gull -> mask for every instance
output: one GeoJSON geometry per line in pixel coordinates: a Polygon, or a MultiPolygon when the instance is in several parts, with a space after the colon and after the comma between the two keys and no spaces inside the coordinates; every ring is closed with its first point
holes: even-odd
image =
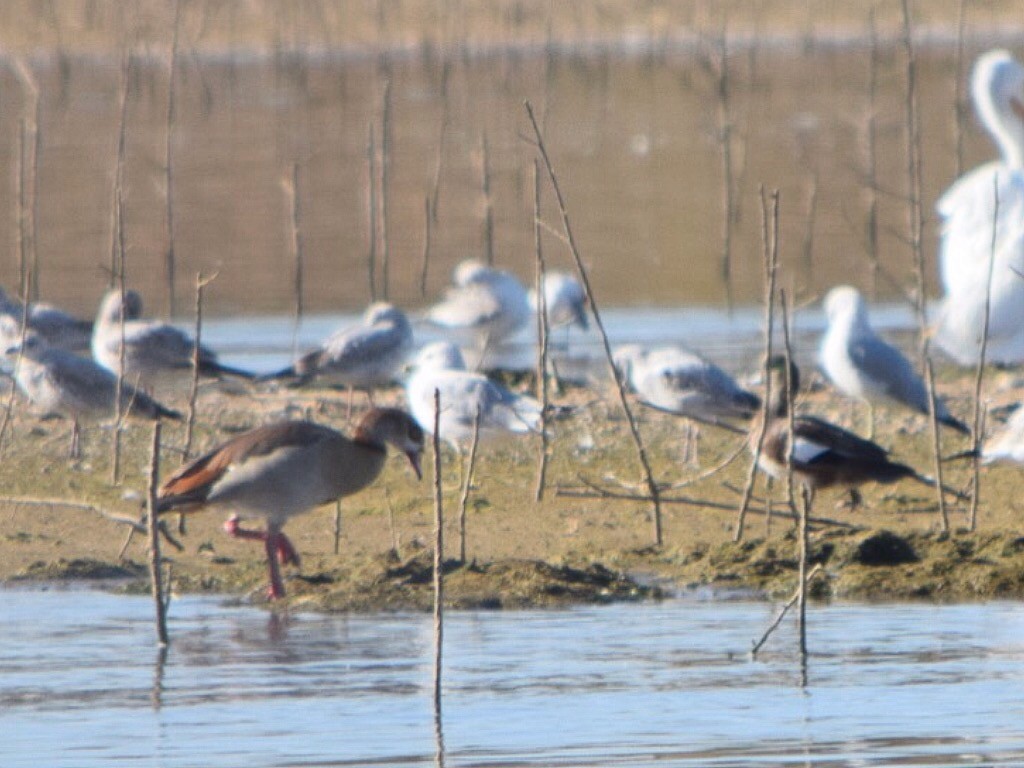
{"type": "Polygon", "coordinates": [[[1002,158],[985,164],[960,177],[941,197],[936,206],[942,222],[939,255],[939,270],[945,293],[933,334],[938,345],[960,365],[976,365],[979,357],[985,318],[986,295],[991,284],[988,337],[985,357],[990,362],[1010,365],[1024,362],[1024,261],[1024,67],[1005,50],[993,50],[979,56],[972,73],[971,92],[977,117],[997,145],[1002,158]]]}
{"type": "Polygon", "coordinates": [[[413,345],[412,329],[405,312],[389,303],[375,302],[366,309],[361,324],[341,329],[324,341],[321,346],[300,358],[293,364],[279,371],[258,377],[262,380],[294,377],[298,386],[316,379],[347,387],[349,392],[349,413],[351,414],[352,392],[356,388],[365,390],[372,403],[371,389],[391,383],[403,365],[413,345]]]}
{"type": "Polygon", "coordinates": [[[627,344],[617,348],[613,354],[613,361],[621,376],[639,396],[644,404],[700,422],[722,425],[722,419],[750,419],[760,406],[760,399],[740,386],[721,368],[692,352],[672,346],[647,349],[635,344],[627,344]]]}
{"type": "Polygon", "coordinates": [[[223,527],[231,537],[264,541],[270,581],[267,595],[272,601],[285,595],[279,564],[299,564],[297,551],[281,529],[289,519],[327,503],[354,494],[373,483],[384,467],[387,444],[406,454],[419,479],[424,432],[406,412],[391,408],[374,408],[364,415],[351,438],[337,431],[309,421],[283,421],[258,427],[231,439],[178,470],[159,488],[157,505],[159,513],[174,510],[189,512],[212,508],[229,511],[231,515],[223,527]],[[266,526],[261,532],[240,527],[240,519],[264,519],[266,526]]]}
{"type": "MultiPolygon", "coordinates": [[[[91,344],[93,359],[116,375],[121,368],[122,314],[126,317],[123,324],[124,354],[124,378],[137,386],[151,391],[157,378],[169,372],[191,371],[194,341],[190,335],[169,324],[158,321],[140,319],[142,305],[141,296],[134,290],[125,291],[123,297],[120,290],[114,288],[103,297],[94,326],[91,344]]],[[[199,374],[210,376],[232,375],[248,379],[254,378],[251,373],[219,363],[215,352],[204,346],[199,347],[199,374]]]]}
{"type": "Polygon", "coordinates": [[[507,433],[525,433],[540,430],[541,404],[533,398],[517,394],[490,380],[483,374],[467,371],[461,351],[451,342],[435,342],[423,347],[413,362],[413,371],[406,384],[406,395],[410,411],[415,419],[426,432],[433,434],[435,409],[434,397],[435,389],[440,392],[441,410],[439,427],[440,437],[461,453],[461,446],[472,439],[478,413],[481,437],[507,433]]]}
{"type": "MultiPolygon", "coordinates": [[[[30,401],[45,412],[58,414],[70,418],[73,424],[70,454],[75,458],[79,455],[80,420],[84,417],[108,417],[117,415],[114,407],[117,400],[117,379],[113,374],[90,359],[78,356],[66,350],[49,346],[42,336],[33,332],[26,336],[24,344],[6,349],[7,356],[15,360],[14,377],[20,389],[30,401]]],[[[182,419],[181,414],[164,406],[126,382],[122,382],[118,412],[153,420],[161,418],[182,419]]]]}
{"type": "Polygon", "coordinates": [[[1005,462],[1024,464],[1024,406],[1019,406],[1000,431],[986,442],[981,451],[982,462],[986,464],[1005,462]]]}
{"type": "MultiPolygon", "coordinates": [[[[859,486],[869,482],[889,484],[905,478],[911,478],[933,488],[936,482],[907,465],[892,461],[884,448],[820,418],[794,413],[791,464],[793,478],[803,485],[812,499],[818,489],[841,486],[850,490],[854,505],[860,504],[859,486]]],[[[788,410],[791,397],[799,389],[799,370],[791,364],[789,379],[790,389],[787,389],[785,358],[773,357],[769,365],[769,388],[771,393],[764,439],[757,466],[772,478],[785,480],[787,473],[787,455],[791,441],[788,410]]],[[[753,453],[759,429],[751,431],[750,448],[753,453]]]]}
{"type": "MultiPolygon", "coordinates": [[[[866,306],[860,293],[851,286],[837,286],[828,293],[824,302],[828,325],[819,350],[819,364],[836,389],[848,396],[862,400],[869,406],[870,434],[874,432],[874,415],[872,401],[879,400],[896,402],[926,416],[929,411],[927,390],[924,382],[901,352],[878,336],[870,326],[866,306]]],[[[938,421],[965,434],[970,434],[969,428],[950,414],[944,402],[936,398],[935,408],[938,421]]]]}
{"type": "Polygon", "coordinates": [[[451,330],[473,332],[484,350],[494,343],[501,343],[525,325],[531,315],[527,291],[516,277],[507,271],[487,266],[476,260],[470,259],[459,263],[453,274],[453,286],[447,290],[443,299],[426,311],[425,318],[431,324],[451,330]]]}
{"type": "MultiPolygon", "coordinates": [[[[42,336],[49,346],[74,351],[85,350],[89,348],[93,324],[89,321],[79,319],[48,303],[42,302],[33,302],[29,306],[27,327],[42,336]]],[[[24,308],[21,302],[13,299],[0,286],[0,318],[10,319],[15,322],[0,324],[0,344],[5,348],[17,343],[21,338],[20,328],[24,319],[24,308]]]]}
{"type": "MultiPolygon", "coordinates": [[[[586,331],[589,327],[587,312],[587,298],[583,287],[574,275],[563,272],[548,272],[544,274],[543,287],[548,323],[551,328],[576,325],[586,331]]],[[[531,289],[528,295],[531,308],[535,311],[539,311],[539,303],[536,289],[531,289]]]]}

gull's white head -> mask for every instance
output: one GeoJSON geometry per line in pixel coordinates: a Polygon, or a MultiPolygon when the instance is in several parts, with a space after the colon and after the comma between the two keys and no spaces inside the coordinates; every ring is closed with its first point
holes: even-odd
{"type": "Polygon", "coordinates": [[[468,259],[459,263],[453,272],[453,276],[452,281],[454,285],[462,287],[489,279],[494,271],[493,269],[477,259],[468,259]]]}
{"type": "Polygon", "coordinates": [[[612,353],[612,362],[619,375],[621,380],[628,382],[631,378],[634,371],[646,358],[647,352],[643,346],[639,344],[631,343],[618,346],[612,353]]]}
{"type": "Polygon", "coordinates": [[[1004,162],[1014,167],[1024,166],[1024,67],[1006,50],[998,49],[987,52],[978,58],[973,69],[971,91],[978,117],[1000,148],[1004,162]]]}
{"type": "Polygon", "coordinates": [[[440,341],[431,343],[423,347],[417,355],[412,366],[414,371],[466,370],[465,361],[461,352],[457,346],[449,342],[440,341]]]}
{"type": "Polygon", "coordinates": [[[867,325],[867,316],[865,303],[859,291],[851,286],[843,286],[832,288],[825,297],[824,304],[825,312],[830,325],[848,319],[859,325],[867,325]]]}
{"type": "Polygon", "coordinates": [[[387,302],[376,302],[369,305],[365,311],[363,319],[365,325],[369,326],[381,323],[404,324],[408,324],[408,319],[404,311],[387,302]]]}
{"type": "Polygon", "coordinates": [[[142,302],[141,295],[135,290],[125,290],[123,297],[120,289],[112,289],[106,293],[100,305],[97,317],[98,322],[120,323],[123,307],[123,313],[125,321],[139,319],[142,313],[142,302]]]}

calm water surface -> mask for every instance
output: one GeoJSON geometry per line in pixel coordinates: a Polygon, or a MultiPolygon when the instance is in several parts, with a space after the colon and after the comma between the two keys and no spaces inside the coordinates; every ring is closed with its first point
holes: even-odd
{"type": "MultiPolygon", "coordinates": [[[[452,612],[446,622],[443,735],[446,766],[546,766],[1019,765],[1024,763],[1024,606],[1002,602],[982,605],[815,605],[810,614],[808,686],[801,688],[792,627],[786,624],[757,661],[748,660],[749,645],[770,621],[774,608],[766,603],[677,599],[662,603],[534,612],[452,612]]],[[[153,641],[149,600],[87,591],[0,591],[0,763],[4,766],[255,766],[428,765],[435,762],[437,748],[431,704],[431,619],[421,615],[277,617],[212,598],[185,597],[171,606],[172,645],[163,664],[153,641]]]]}

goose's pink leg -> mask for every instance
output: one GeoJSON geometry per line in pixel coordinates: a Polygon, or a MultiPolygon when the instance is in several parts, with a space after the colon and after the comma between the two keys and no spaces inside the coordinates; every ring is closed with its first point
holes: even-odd
{"type": "Polygon", "coordinates": [[[263,541],[267,557],[270,585],[268,589],[268,596],[271,600],[281,598],[286,594],[281,576],[279,564],[299,564],[299,556],[290,541],[281,531],[278,525],[269,523],[267,531],[259,531],[240,528],[238,516],[233,514],[224,524],[224,530],[233,537],[238,538],[263,541]]]}

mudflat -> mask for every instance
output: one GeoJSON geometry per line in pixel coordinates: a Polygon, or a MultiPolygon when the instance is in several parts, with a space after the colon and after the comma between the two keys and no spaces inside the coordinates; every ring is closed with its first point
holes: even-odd
{"type": "MultiPolygon", "coordinates": [[[[441,451],[447,602],[462,607],[552,606],[578,602],[650,598],[680,589],[707,587],[778,596],[792,592],[796,579],[797,548],[792,514],[778,486],[768,515],[759,476],[741,538],[736,542],[737,511],[751,461],[745,437],[634,406],[652,469],[661,488],[662,544],[655,543],[655,520],[627,422],[610,384],[566,389],[556,400],[573,410],[554,421],[544,497],[534,500],[541,439],[535,435],[481,444],[466,508],[465,559],[460,559],[460,466],[453,451],[441,451]]],[[[854,598],[966,600],[1024,596],[1024,540],[1020,467],[982,467],[975,527],[970,529],[970,501],[947,496],[947,527],[943,526],[934,489],[911,480],[863,487],[863,503],[854,510],[839,490],[819,492],[812,510],[812,560],[823,566],[814,588],[817,595],[854,598]]],[[[94,580],[122,590],[146,587],[146,538],[136,533],[122,552],[129,526],[109,516],[140,519],[149,469],[151,426],[130,422],[122,435],[122,478],[111,484],[112,428],[95,424],[84,430],[82,459],[68,460],[69,422],[42,419],[18,402],[2,447],[0,470],[0,580],[94,580]]],[[[403,457],[393,457],[375,486],[342,502],[336,553],[334,504],[290,521],[286,529],[303,560],[300,567],[286,569],[289,606],[338,611],[425,609],[430,605],[434,513],[431,450],[427,450],[424,480],[417,482],[403,457]]],[[[182,534],[173,515],[167,521],[181,551],[164,542],[173,591],[230,593],[262,602],[266,578],[262,546],[230,538],[221,529],[225,515],[208,510],[188,516],[182,534]]],[[[306,416],[345,430],[345,395],[328,391],[251,393],[212,386],[201,393],[193,455],[233,434],[276,418],[306,416]]],[[[924,474],[934,474],[929,425],[923,416],[879,407],[875,439],[924,474]]],[[[800,408],[858,430],[867,421],[864,409],[821,389],[801,397],[800,408]]],[[[986,387],[994,394],[989,424],[994,430],[1021,393],[1012,373],[996,373],[986,387]]],[[[956,413],[969,415],[973,375],[943,370],[939,386],[956,413]]],[[[164,477],[180,464],[185,427],[167,425],[161,459],[164,477]]],[[[945,485],[969,493],[973,469],[968,459],[943,464],[945,485]]],[[[943,431],[944,456],[970,448],[964,437],[943,431]]],[[[397,390],[377,400],[401,404],[397,390]]]]}

